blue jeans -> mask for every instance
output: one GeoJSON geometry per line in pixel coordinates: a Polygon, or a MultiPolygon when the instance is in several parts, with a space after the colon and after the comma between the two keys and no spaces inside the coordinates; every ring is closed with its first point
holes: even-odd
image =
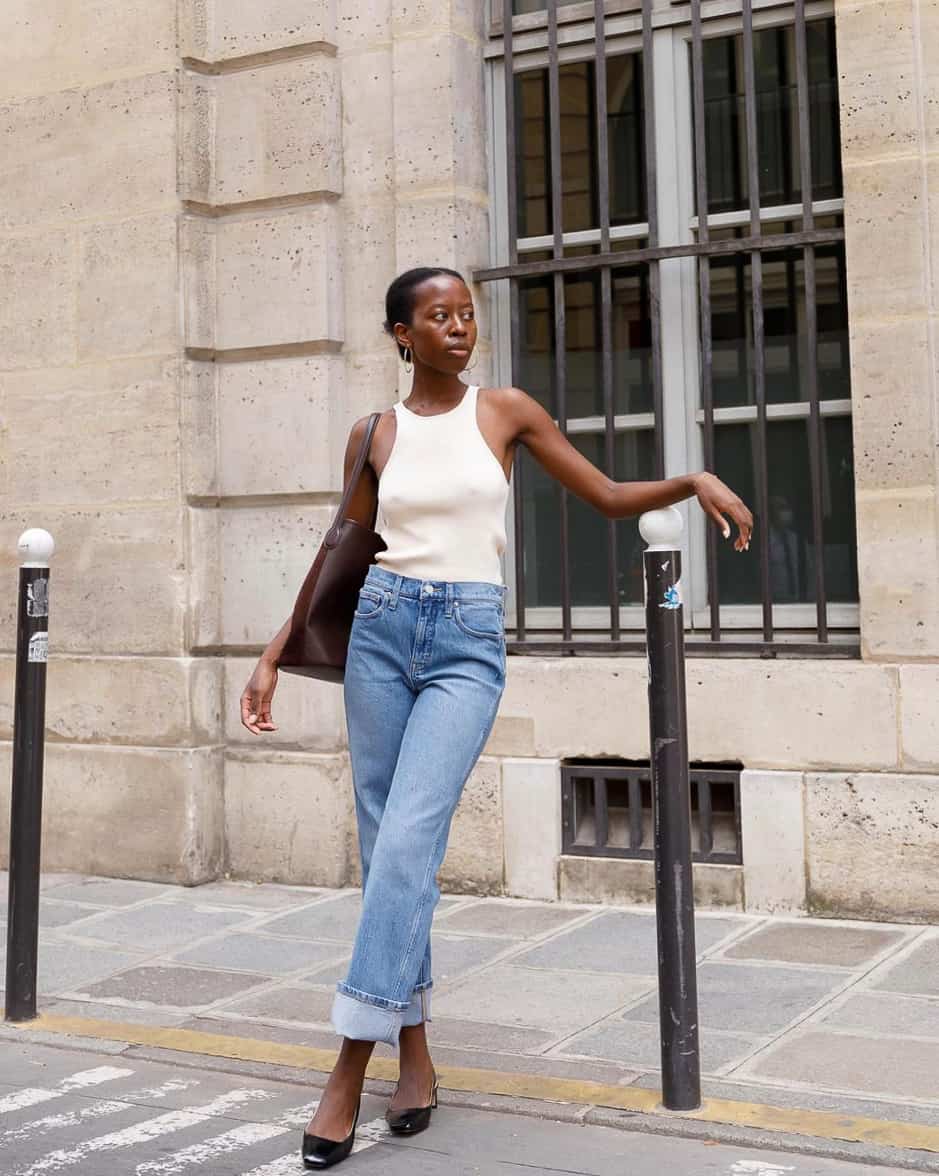
{"type": "Polygon", "coordinates": [[[362,912],[346,977],[338,984],[332,1010],[332,1025],[341,1036],[397,1044],[400,1027],[429,1020],[429,991],[432,987],[430,937],[433,913],[441,892],[435,878],[445,853],[451,821],[465,783],[491,732],[505,684],[504,585],[474,581],[430,581],[399,575],[372,564],[361,589],[351,631],[344,681],[344,703],[354,787],[363,887],[362,912]]]}

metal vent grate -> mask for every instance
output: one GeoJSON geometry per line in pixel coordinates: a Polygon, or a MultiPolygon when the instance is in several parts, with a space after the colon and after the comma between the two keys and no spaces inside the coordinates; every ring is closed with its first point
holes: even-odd
{"type": "MultiPolygon", "coordinates": [[[[581,760],[562,763],[562,852],[566,855],[617,857],[644,860],[653,860],[653,808],[649,763],[628,765],[610,760],[581,760]]],[[[690,775],[693,862],[741,864],[739,767],[691,768],[690,775]]]]}

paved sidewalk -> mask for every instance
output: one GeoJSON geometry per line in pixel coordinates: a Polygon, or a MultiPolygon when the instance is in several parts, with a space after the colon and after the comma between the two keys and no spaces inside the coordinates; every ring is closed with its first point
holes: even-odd
{"type": "MultiPolygon", "coordinates": [[[[939,927],[771,918],[707,911],[697,914],[702,1065],[707,1099],[849,1116],[939,1128],[939,927]]],[[[335,982],[342,975],[359,913],[358,892],[219,882],[195,888],[110,879],[46,874],[41,905],[40,1004],[43,1015],[126,1023],[329,1051],[338,1045],[327,1021],[335,982]]],[[[523,1076],[557,1099],[581,1082],[623,1091],[623,1102],[597,1097],[596,1105],[636,1110],[641,1093],[659,1089],[655,922],[651,910],[445,896],[435,916],[432,1046],[439,1068],[523,1076]]],[[[380,1044],[374,1057],[393,1059],[394,1051],[380,1044]]],[[[6,915],[5,878],[0,918],[6,915]]]]}

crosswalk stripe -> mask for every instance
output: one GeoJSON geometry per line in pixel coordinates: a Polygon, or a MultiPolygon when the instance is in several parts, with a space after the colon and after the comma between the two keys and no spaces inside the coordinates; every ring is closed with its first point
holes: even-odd
{"type": "MultiPolygon", "coordinates": [[[[292,1151],[253,1169],[243,1176],[297,1176],[306,1171],[300,1157],[299,1141],[297,1147],[292,1151]]],[[[363,1151],[392,1136],[386,1121],[383,1116],[357,1126],[356,1139],[352,1149],[353,1154],[363,1151]]]]}
{"type": "Polygon", "coordinates": [[[91,1103],[76,1110],[47,1116],[29,1121],[15,1128],[10,1128],[0,1133],[0,1146],[57,1130],[79,1125],[86,1121],[127,1110],[136,1102],[162,1099],[168,1093],[178,1091],[198,1084],[198,1079],[182,1080],[172,1079],[159,1086],[128,1092],[123,1101],[101,1100],[91,1103]]]}
{"type": "Polygon", "coordinates": [[[103,1066],[80,1072],[60,1080],[54,1088],[28,1087],[4,1096],[0,1097],[0,1114],[9,1113],[58,1098],[67,1093],[89,1088],[133,1074],[133,1070],[103,1066]]]}
{"type": "Polygon", "coordinates": [[[91,1154],[139,1145],[160,1137],[197,1125],[253,1099],[265,1099],[275,1097],[270,1091],[258,1089],[242,1089],[225,1093],[201,1107],[185,1110],[177,1110],[108,1134],[80,1142],[71,1148],[54,1150],[19,1172],[15,1176],[33,1176],[37,1173],[52,1171],[78,1163],[91,1154]]]}

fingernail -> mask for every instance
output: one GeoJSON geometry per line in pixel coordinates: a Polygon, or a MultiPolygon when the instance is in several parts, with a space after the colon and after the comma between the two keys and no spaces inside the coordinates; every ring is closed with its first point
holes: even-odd
{"type": "Polygon", "coordinates": [[[249,715],[249,721],[254,723],[255,719],[256,721],[257,715],[253,713],[249,715]]]}

